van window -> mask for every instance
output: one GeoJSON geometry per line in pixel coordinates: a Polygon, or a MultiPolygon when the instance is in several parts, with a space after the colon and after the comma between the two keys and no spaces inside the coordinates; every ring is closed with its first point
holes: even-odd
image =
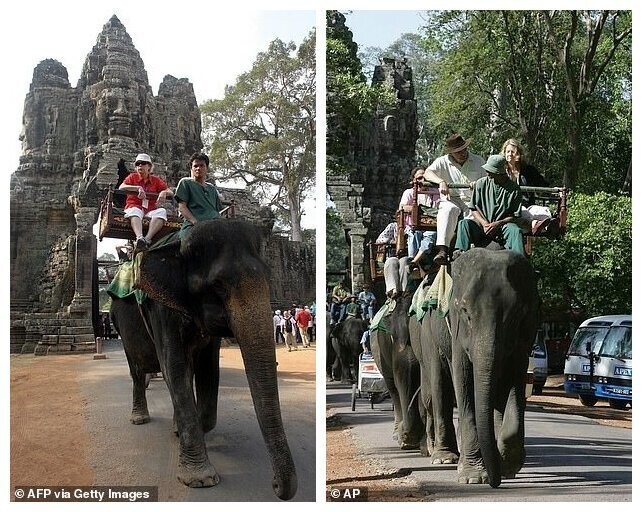
{"type": "Polygon", "coordinates": [[[611,357],[623,359],[632,359],[632,329],[629,327],[620,326],[616,327],[612,327],[603,341],[599,351],[599,356],[611,357]]]}
{"type": "Polygon", "coordinates": [[[608,332],[608,328],[602,327],[582,327],[577,330],[573,339],[569,347],[567,355],[589,356],[586,347],[586,346],[589,341],[592,352],[598,353],[603,342],[608,332]]]}

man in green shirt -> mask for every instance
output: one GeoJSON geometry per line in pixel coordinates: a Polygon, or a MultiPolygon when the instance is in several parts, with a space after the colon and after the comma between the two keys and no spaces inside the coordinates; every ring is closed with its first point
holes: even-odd
{"type": "Polygon", "coordinates": [[[202,153],[194,153],[190,158],[191,177],[182,178],[179,182],[174,195],[178,203],[178,211],[184,219],[179,236],[183,237],[189,228],[200,221],[218,218],[223,207],[219,193],[215,185],[206,181],[209,163],[209,157],[202,153]]]}
{"type": "Polygon", "coordinates": [[[468,206],[471,210],[474,219],[463,219],[459,221],[457,231],[457,239],[455,248],[464,251],[468,250],[473,243],[476,247],[483,246],[495,239],[501,234],[506,248],[525,256],[522,234],[517,222],[520,218],[521,202],[521,193],[519,185],[511,180],[506,171],[506,161],[502,155],[491,155],[482,167],[487,172],[487,176],[476,181],[471,200],[468,206]]]}

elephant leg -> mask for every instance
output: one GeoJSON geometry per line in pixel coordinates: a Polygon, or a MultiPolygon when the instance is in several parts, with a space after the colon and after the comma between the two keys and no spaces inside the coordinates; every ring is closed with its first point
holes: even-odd
{"type": "Polygon", "coordinates": [[[432,389],[439,390],[432,398],[434,430],[434,447],[431,457],[431,464],[454,464],[458,462],[459,458],[459,452],[457,446],[457,437],[453,420],[454,398],[454,392],[449,365],[442,358],[438,358],[436,371],[432,372],[432,381],[431,385],[432,389]]]}
{"type": "Polygon", "coordinates": [[[137,425],[146,423],[150,421],[146,397],[146,377],[147,373],[142,369],[138,368],[131,368],[130,373],[133,384],[132,411],[130,419],[131,423],[137,425]]]}
{"type": "Polygon", "coordinates": [[[502,464],[502,476],[506,478],[513,478],[522,468],[525,461],[525,451],[524,444],[525,438],[524,413],[526,405],[524,375],[527,371],[519,368],[527,365],[516,363],[511,366],[516,369],[506,377],[507,381],[500,384],[502,388],[506,389],[501,427],[497,430],[498,436],[498,447],[502,464]]]}
{"type": "Polygon", "coordinates": [[[219,358],[220,352],[220,338],[215,338],[199,351],[198,355],[194,363],[197,406],[202,428],[204,433],[211,431],[216,426],[220,370],[219,358]]]}
{"type": "Polygon", "coordinates": [[[393,367],[395,386],[398,391],[401,411],[402,421],[399,425],[398,432],[398,441],[401,449],[408,450],[419,448],[422,439],[425,433],[425,424],[421,421],[418,404],[419,398],[417,392],[420,386],[420,372],[418,363],[415,358],[411,348],[408,345],[401,353],[397,353],[397,360],[393,367]]]}
{"type": "Polygon", "coordinates": [[[195,333],[183,326],[180,314],[153,302],[150,308],[149,318],[153,320],[153,327],[158,357],[161,362],[163,374],[168,387],[174,410],[175,421],[178,432],[179,445],[178,478],[182,483],[191,487],[210,487],[218,484],[220,479],[207,454],[203,432],[194,394],[193,381],[192,356],[187,348],[188,340],[195,338],[195,333]]]}
{"type": "Polygon", "coordinates": [[[473,367],[464,350],[453,340],[452,355],[452,363],[455,393],[458,410],[458,419],[460,436],[460,456],[458,466],[458,482],[468,484],[479,484],[488,483],[488,475],[483,464],[475,422],[474,388],[473,367]]]}

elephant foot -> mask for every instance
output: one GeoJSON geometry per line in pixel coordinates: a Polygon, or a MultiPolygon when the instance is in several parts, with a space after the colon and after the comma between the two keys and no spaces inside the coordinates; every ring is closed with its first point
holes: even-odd
{"type": "Polygon", "coordinates": [[[137,425],[148,423],[150,421],[150,417],[149,413],[145,412],[144,413],[138,412],[133,411],[130,420],[131,423],[137,425]]]}
{"type": "Polygon", "coordinates": [[[470,467],[462,468],[461,466],[458,470],[458,482],[464,484],[488,484],[489,482],[488,475],[485,469],[481,468],[474,467],[470,467]]]}
{"type": "Polygon", "coordinates": [[[420,448],[420,441],[412,441],[405,439],[400,439],[398,442],[399,446],[401,450],[415,450],[420,448]]]}
{"type": "Polygon", "coordinates": [[[432,453],[431,458],[431,464],[435,465],[452,464],[457,464],[459,460],[459,455],[455,452],[448,450],[437,450],[432,453]]]}
{"type": "Polygon", "coordinates": [[[211,463],[207,462],[206,464],[195,468],[192,466],[179,465],[177,477],[179,481],[188,486],[193,488],[210,487],[217,485],[220,481],[220,478],[216,471],[211,463]]]}
{"type": "Polygon", "coordinates": [[[430,449],[426,438],[423,438],[421,442],[419,447],[420,453],[423,457],[429,457],[430,455],[430,449]]]}

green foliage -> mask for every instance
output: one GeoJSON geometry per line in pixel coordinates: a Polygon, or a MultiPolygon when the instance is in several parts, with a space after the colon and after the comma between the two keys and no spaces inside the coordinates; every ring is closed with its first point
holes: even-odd
{"type": "Polygon", "coordinates": [[[259,53],[250,71],[239,76],[234,85],[226,87],[224,99],[206,101],[202,107],[206,147],[210,156],[211,168],[221,180],[242,181],[261,203],[272,208],[279,224],[290,227],[292,240],[302,240],[301,225],[301,202],[314,187],[316,166],[315,157],[315,36],[313,30],[297,49],[295,43],[286,43],[278,39],[271,42],[267,51],[259,53]]]}
{"type": "Polygon", "coordinates": [[[348,256],[348,247],[346,241],[342,218],[340,216],[334,208],[326,208],[326,272],[340,272],[345,270],[346,264],[346,259],[348,256]]]}
{"type": "Polygon", "coordinates": [[[574,194],[569,202],[569,214],[566,234],[562,240],[554,241],[537,239],[532,258],[533,264],[541,273],[540,291],[546,312],[578,310],[583,318],[602,314],[631,313],[632,306],[632,203],[630,198],[600,192],[594,195],[574,194]]]}
{"type": "Polygon", "coordinates": [[[600,190],[615,192],[619,187],[631,156],[630,93],[631,76],[630,15],[629,11],[557,11],[552,15],[544,11],[430,11],[427,15],[423,47],[425,55],[438,56],[439,64],[431,67],[432,77],[420,101],[428,101],[426,123],[423,132],[427,147],[433,147],[449,133],[456,131],[474,139],[473,149],[483,155],[498,151],[508,137],[520,139],[526,149],[529,160],[543,172],[551,183],[561,184],[566,180],[575,190],[590,193],[600,190]],[[567,41],[571,41],[567,59],[562,66],[559,57],[567,41]],[[595,26],[600,15],[604,17],[605,29],[599,33],[595,26]],[[570,30],[573,16],[577,24],[576,32],[570,30]],[[597,42],[594,55],[589,49],[593,42],[597,42]]]}
{"type": "Polygon", "coordinates": [[[352,40],[352,34],[345,25],[345,17],[336,11],[327,11],[326,68],[327,73],[326,92],[327,134],[326,144],[327,164],[327,173],[331,175],[347,175],[352,167],[352,148],[364,126],[368,126],[377,110],[386,110],[392,108],[396,101],[396,95],[390,86],[369,87],[366,83],[361,64],[357,54],[357,46],[352,40]]]}

